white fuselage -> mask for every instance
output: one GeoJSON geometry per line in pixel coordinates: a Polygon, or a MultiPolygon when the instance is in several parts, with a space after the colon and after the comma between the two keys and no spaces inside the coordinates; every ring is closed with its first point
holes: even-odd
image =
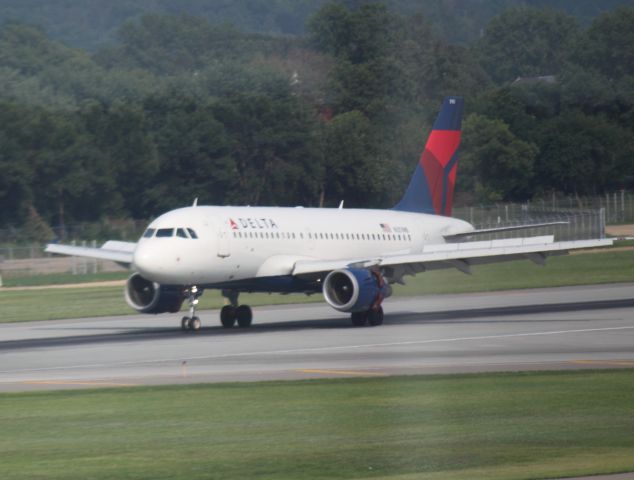
{"type": "Polygon", "coordinates": [[[210,285],[255,278],[288,275],[297,260],[331,260],[420,253],[424,245],[445,243],[444,235],[470,232],[474,229],[468,222],[447,217],[390,210],[294,208],[268,207],[227,207],[195,206],[170,211],[154,220],[148,227],[147,236],[141,238],[134,253],[133,268],[149,280],[162,284],[183,285],[210,285]]]}

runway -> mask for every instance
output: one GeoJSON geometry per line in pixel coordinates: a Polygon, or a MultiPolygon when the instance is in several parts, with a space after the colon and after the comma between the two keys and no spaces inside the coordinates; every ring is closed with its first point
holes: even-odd
{"type": "Polygon", "coordinates": [[[386,312],[385,324],[380,327],[353,328],[347,315],[338,313],[323,303],[254,308],[254,325],[248,330],[220,328],[217,311],[200,312],[204,329],[196,333],[180,331],[180,315],[136,315],[0,325],[0,392],[92,387],[321,378],[491,371],[634,367],[634,284],[609,285],[389,299],[383,304],[386,312]]]}

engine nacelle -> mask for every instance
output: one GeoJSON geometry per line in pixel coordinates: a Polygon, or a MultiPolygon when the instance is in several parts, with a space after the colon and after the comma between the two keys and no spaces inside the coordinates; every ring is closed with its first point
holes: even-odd
{"type": "Polygon", "coordinates": [[[182,289],[177,287],[166,287],[154,282],[147,280],[138,273],[135,273],[128,278],[124,292],[126,301],[129,306],[142,313],[150,313],[154,314],[163,313],[174,313],[180,310],[184,297],[182,289]]]}
{"type": "Polygon", "coordinates": [[[337,310],[344,312],[359,312],[369,310],[373,307],[379,306],[383,299],[391,295],[391,288],[379,273],[363,269],[356,269],[352,268],[335,270],[329,273],[323,283],[323,294],[328,304],[337,310]]]}

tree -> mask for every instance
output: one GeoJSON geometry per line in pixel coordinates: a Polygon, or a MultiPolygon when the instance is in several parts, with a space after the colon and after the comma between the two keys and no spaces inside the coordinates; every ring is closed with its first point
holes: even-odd
{"type": "Polygon", "coordinates": [[[50,227],[39,214],[35,208],[31,205],[28,210],[28,215],[22,230],[22,237],[24,240],[43,243],[52,241],[55,237],[53,230],[50,227]]]}
{"type": "Polygon", "coordinates": [[[315,167],[314,153],[308,149],[311,140],[309,127],[310,123],[302,111],[300,103],[288,93],[278,92],[277,96],[258,94],[238,94],[216,102],[213,106],[214,117],[223,124],[227,136],[228,154],[236,166],[232,178],[234,183],[227,193],[225,202],[244,203],[252,205],[296,203],[301,191],[306,189],[315,191],[310,185],[315,167]]]}
{"type": "Polygon", "coordinates": [[[331,54],[354,64],[364,63],[385,55],[389,52],[395,27],[397,27],[398,18],[383,5],[375,4],[365,4],[355,10],[350,10],[338,3],[329,3],[324,6],[308,20],[308,27],[310,34],[310,41],[318,50],[331,54]]]}
{"type": "Polygon", "coordinates": [[[360,111],[352,111],[338,115],[325,125],[323,148],[323,195],[326,205],[334,206],[344,199],[347,206],[381,206],[390,196],[389,185],[384,182],[390,177],[390,162],[379,153],[371,124],[367,118],[360,111]]]}
{"type": "Polygon", "coordinates": [[[159,169],[159,163],[156,142],[152,135],[150,122],[142,105],[116,102],[108,106],[96,102],[84,103],[78,114],[86,135],[86,143],[91,144],[110,159],[111,173],[116,184],[116,191],[121,200],[124,213],[137,218],[145,218],[153,213],[149,207],[146,192],[153,185],[159,169]]]}
{"type": "Polygon", "coordinates": [[[202,104],[194,99],[183,95],[155,97],[147,100],[145,107],[147,117],[151,118],[154,144],[156,151],[157,166],[143,190],[143,210],[146,215],[155,215],[163,211],[190,204],[198,197],[202,203],[223,204],[229,191],[233,186],[232,176],[235,171],[235,165],[229,156],[229,146],[224,126],[217,120],[209,103],[202,104]]]}
{"type": "Polygon", "coordinates": [[[541,144],[541,151],[536,163],[536,184],[541,191],[557,190],[569,194],[599,194],[611,189],[622,188],[624,179],[634,171],[631,159],[634,155],[634,146],[631,133],[603,119],[586,115],[579,111],[569,111],[543,124],[543,138],[541,144]]]}
{"type": "Polygon", "coordinates": [[[28,162],[24,152],[23,139],[25,134],[24,127],[31,112],[30,110],[12,103],[0,102],[0,163],[0,206],[0,225],[15,224],[21,224],[28,213],[28,206],[32,203],[33,197],[32,182],[34,173],[32,167],[28,162]]]}
{"type": "Polygon", "coordinates": [[[605,13],[595,19],[591,26],[584,34],[575,49],[574,60],[588,68],[595,69],[610,79],[616,80],[626,76],[634,76],[634,53],[632,47],[634,43],[634,7],[623,7],[610,12],[605,13]]]}
{"type": "Polygon", "coordinates": [[[475,50],[482,64],[493,80],[500,84],[510,82],[520,76],[554,75],[560,71],[569,53],[571,45],[577,39],[579,28],[573,17],[551,10],[543,10],[531,8],[518,8],[506,11],[491,20],[482,38],[477,44],[475,50]]]}
{"type": "Polygon", "coordinates": [[[539,148],[534,144],[518,139],[504,122],[476,114],[470,114],[463,123],[463,138],[461,148],[457,191],[468,191],[474,193],[479,201],[486,202],[517,200],[525,200],[531,196],[531,192],[534,164],[539,148]]]}

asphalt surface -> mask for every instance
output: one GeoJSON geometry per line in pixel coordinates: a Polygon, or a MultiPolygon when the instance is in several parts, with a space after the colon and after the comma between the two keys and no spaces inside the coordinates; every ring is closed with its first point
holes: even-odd
{"type": "Polygon", "coordinates": [[[612,285],[389,299],[384,303],[386,314],[384,326],[353,328],[347,317],[322,304],[254,308],[254,325],[248,329],[225,330],[220,327],[217,310],[200,312],[204,328],[196,333],[180,331],[180,315],[136,315],[0,325],[0,392],[70,388],[314,378],[495,371],[634,367],[634,284],[612,285]]]}

